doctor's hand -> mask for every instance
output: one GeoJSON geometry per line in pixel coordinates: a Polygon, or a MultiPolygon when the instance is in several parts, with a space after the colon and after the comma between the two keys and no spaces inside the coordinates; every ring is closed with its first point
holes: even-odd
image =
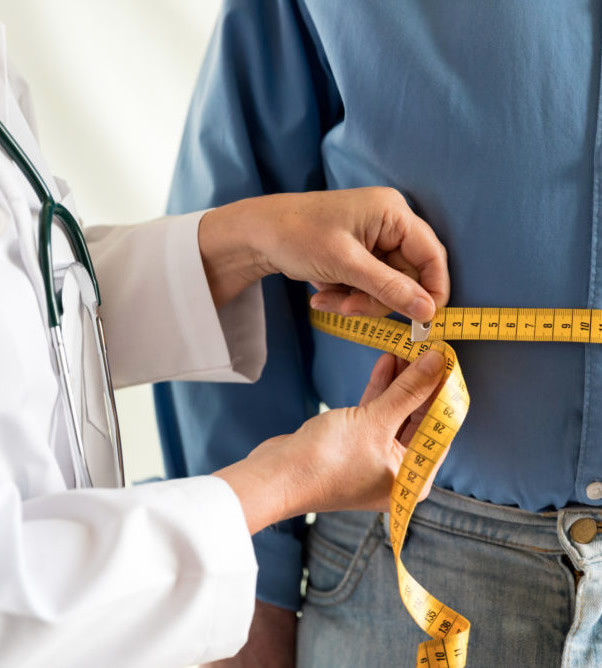
{"type": "MultiPolygon", "coordinates": [[[[444,358],[432,350],[408,368],[407,363],[388,354],[381,356],[375,366],[359,407],[334,410],[309,420],[294,434],[273,438],[260,445],[246,459],[215,474],[228,481],[240,498],[250,531],[254,532],[273,522],[295,515],[318,510],[362,509],[388,511],[389,496],[407,444],[418,426],[443,375],[444,358]]],[[[248,642],[235,657],[209,664],[213,668],[293,668],[295,661],[296,613],[258,600],[248,642]]],[[[422,495],[427,494],[432,482],[433,474],[422,495]]]]}
{"type": "Polygon", "coordinates": [[[271,438],[252,451],[247,458],[215,473],[227,481],[240,498],[250,532],[254,533],[280,520],[314,511],[357,510],[388,511],[390,493],[408,443],[443,375],[444,357],[438,352],[430,350],[409,367],[389,354],[381,356],[374,368],[360,406],[332,410],[308,420],[295,433],[271,438]]]}
{"type": "Polygon", "coordinates": [[[264,196],[240,201],[205,213],[199,228],[199,245],[214,301],[219,308],[255,281],[269,274],[282,273],[292,279],[310,281],[318,290],[310,302],[315,309],[335,311],[343,315],[359,314],[381,316],[395,310],[413,319],[426,322],[432,318],[436,308],[445,305],[449,296],[449,280],[446,251],[429,225],[412,211],[401,194],[392,188],[373,187],[358,189],[264,196]]]}

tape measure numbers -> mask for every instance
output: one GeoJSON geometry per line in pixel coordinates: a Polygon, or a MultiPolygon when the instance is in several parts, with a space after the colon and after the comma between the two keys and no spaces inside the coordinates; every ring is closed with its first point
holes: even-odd
{"type": "Polygon", "coordinates": [[[390,505],[390,533],[397,570],[400,594],[405,606],[416,622],[432,638],[418,645],[417,668],[463,668],[466,663],[470,622],[427,592],[406,570],[400,558],[401,550],[410,520],[422,489],[461,426],[468,410],[470,399],[454,350],[442,339],[461,340],[546,341],[602,343],[602,310],[501,308],[440,308],[431,324],[427,341],[412,341],[410,326],[387,318],[343,317],[333,313],[315,311],[310,308],[310,321],[313,326],[326,333],[391,353],[411,362],[429,349],[439,350],[446,359],[445,373],[441,388],[407,448],[392,491],[390,505]]]}
{"type": "Polygon", "coordinates": [[[602,343],[602,310],[576,309],[495,308],[458,308],[452,307],[438,310],[430,325],[428,340],[484,340],[560,342],[602,343]]]}

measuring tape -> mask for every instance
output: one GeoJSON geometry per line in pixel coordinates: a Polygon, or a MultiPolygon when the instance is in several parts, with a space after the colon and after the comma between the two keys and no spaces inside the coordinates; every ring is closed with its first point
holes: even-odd
{"type": "Polygon", "coordinates": [[[392,490],[390,504],[390,535],[396,564],[400,594],[406,608],[416,622],[432,638],[418,646],[417,667],[464,668],[466,661],[470,622],[461,615],[440,602],[422,587],[406,570],[400,558],[401,550],[411,516],[423,488],[462,424],[469,407],[469,396],[454,350],[443,339],[523,341],[548,341],[602,343],[602,310],[572,309],[482,308],[440,308],[427,329],[428,340],[413,342],[410,326],[387,318],[346,317],[310,309],[310,323],[323,332],[388,352],[411,362],[429,349],[439,350],[446,357],[445,372],[440,390],[408,446],[392,490]]]}
{"type": "Polygon", "coordinates": [[[438,310],[430,325],[428,340],[485,340],[602,343],[602,310],[576,309],[495,308],[457,308],[451,307],[438,310]]]}

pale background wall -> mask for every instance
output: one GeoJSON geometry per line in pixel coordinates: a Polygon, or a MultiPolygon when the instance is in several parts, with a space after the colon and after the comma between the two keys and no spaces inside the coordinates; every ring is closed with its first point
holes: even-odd
{"type": "MultiPolygon", "coordinates": [[[[5,24],[9,54],[32,88],[42,146],[53,172],[69,181],[85,224],[138,222],[160,216],[164,211],[169,185],[189,98],[221,0],[0,0],[0,20],[5,24]]],[[[118,391],[117,395],[127,475],[130,480],[163,473],[149,386],[118,391]]]]}

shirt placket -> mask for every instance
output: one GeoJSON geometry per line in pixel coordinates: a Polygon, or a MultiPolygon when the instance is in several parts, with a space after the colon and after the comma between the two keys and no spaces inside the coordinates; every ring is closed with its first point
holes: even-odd
{"type": "MultiPolygon", "coordinates": [[[[602,345],[584,345],[585,367],[583,416],[582,432],[575,483],[575,494],[578,501],[590,505],[602,505],[602,345]]],[[[600,80],[601,66],[598,70],[598,101],[592,166],[593,166],[592,238],[588,308],[602,309],[602,125],[602,84],[600,80]]],[[[598,50],[599,62],[602,57],[600,46],[598,50]]]]}

